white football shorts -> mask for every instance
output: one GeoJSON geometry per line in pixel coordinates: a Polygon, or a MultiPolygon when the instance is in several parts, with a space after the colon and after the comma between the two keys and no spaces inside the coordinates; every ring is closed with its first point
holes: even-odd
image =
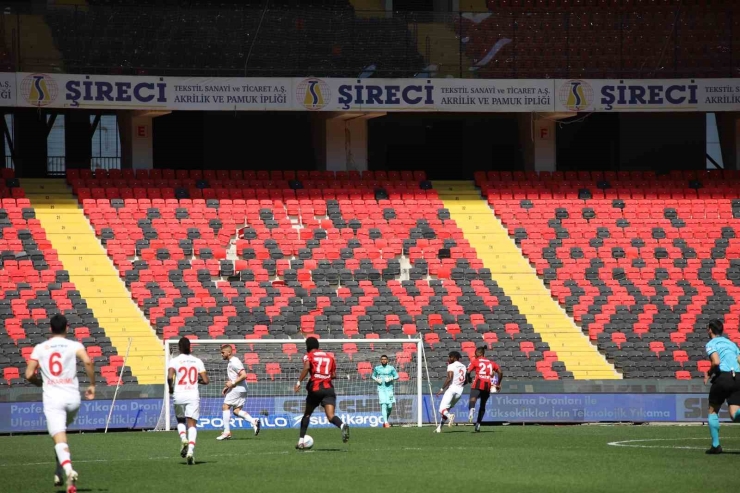
{"type": "Polygon", "coordinates": [[[81,402],[79,394],[77,394],[75,399],[75,395],[65,395],[64,398],[44,400],[44,404],[43,408],[47,423],[48,432],[52,437],[57,434],[67,431],[67,427],[73,423],[78,413],[81,402]]]}
{"type": "Polygon", "coordinates": [[[174,405],[175,409],[175,414],[177,418],[190,418],[195,420],[199,420],[199,399],[189,399],[191,400],[175,401],[174,405]]]}
{"type": "Polygon", "coordinates": [[[247,393],[243,388],[237,387],[230,390],[226,395],[224,399],[224,404],[230,406],[234,408],[243,408],[245,404],[247,393]]]}
{"type": "Polygon", "coordinates": [[[463,389],[461,388],[449,387],[443,395],[442,400],[440,404],[439,411],[441,414],[444,410],[448,410],[452,409],[462,396],[463,389]]]}

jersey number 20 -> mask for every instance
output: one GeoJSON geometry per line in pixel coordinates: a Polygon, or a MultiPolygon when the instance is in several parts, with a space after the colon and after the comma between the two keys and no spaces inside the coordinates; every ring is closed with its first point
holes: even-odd
{"type": "Polygon", "coordinates": [[[177,372],[181,373],[181,377],[179,381],[178,380],[178,385],[195,385],[197,382],[198,375],[196,367],[180,367],[177,372]]]}

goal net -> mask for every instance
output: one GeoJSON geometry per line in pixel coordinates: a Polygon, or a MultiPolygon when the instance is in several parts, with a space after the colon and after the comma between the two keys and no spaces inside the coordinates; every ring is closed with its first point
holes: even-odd
{"type": "MultiPolygon", "coordinates": [[[[248,396],[244,408],[253,418],[259,418],[263,428],[298,428],[303,414],[306,393],[305,386],[296,394],[293,390],[303,366],[302,359],[306,351],[304,339],[266,340],[199,340],[192,340],[191,352],[203,361],[210,380],[209,385],[200,385],[200,429],[221,429],[223,425],[222,410],[223,398],[222,393],[227,377],[227,362],[223,360],[220,353],[222,344],[231,345],[237,358],[242,362],[247,373],[248,396]]],[[[400,378],[394,383],[395,403],[388,421],[394,425],[422,425],[423,415],[422,380],[422,367],[425,363],[422,342],[417,339],[320,339],[321,350],[333,353],[337,367],[334,383],[337,396],[336,414],[350,425],[376,427],[384,425],[378,395],[378,386],[372,378],[373,367],[380,364],[381,355],[389,357],[389,365],[395,366],[400,378]]],[[[155,430],[169,430],[175,426],[174,405],[165,384],[164,403],[160,418],[155,430]]],[[[330,426],[321,407],[313,413],[311,427],[330,426]]],[[[167,362],[178,354],[177,340],[167,340],[165,344],[165,357],[167,362]]],[[[230,423],[231,429],[250,428],[250,424],[232,414],[230,423]]]]}

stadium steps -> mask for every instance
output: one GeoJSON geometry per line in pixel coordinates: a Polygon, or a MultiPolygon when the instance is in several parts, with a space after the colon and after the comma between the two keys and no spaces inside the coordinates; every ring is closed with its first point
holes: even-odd
{"type": "Polygon", "coordinates": [[[524,257],[472,182],[436,181],[433,185],[450,214],[487,268],[491,269],[492,277],[509,297],[553,351],[557,352],[559,360],[563,362],[576,379],[620,379],[621,375],[614,369],[588,340],[574,322],[552,298],[550,293],[524,257]]]}
{"type": "Polygon", "coordinates": [[[17,24],[11,29],[5,29],[5,41],[8,46],[16,46],[20,41],[20,57],[24,63],[24,72],[42,72],[63,71],[63,59],[61,53],[56,47],[51,29],[45,20],[43,15],[33,15],[19,14],[17,24]],[[20,40],[13,39],[15,35],[20,36],[20,40]]]}
{"type": "Polygon", "coordinates": [[[22,179],[22,185],[48,238],[73,282],[120,355],[126,355],[129,338],[133,339],[127,364],[140,384],[162,383],[164,371],[163,345],[132,300],[116,269],[108,258],[104,248],[96,237],[77,200],[62,180],[36,179],[22,179]]]}
{"type": "MultiPolygon", "coordinates": [[[[474,62],[468,59],[466,54],[460,55],[460,43],[458,34],[446,24],[433,22],[431,23],[414,23],[413,25],[416,29],[411,33],[417,35],[417,51],[424,56],[425,63],[437,65],[438,69],[435,77],[443,77],[449,75],[460,78],[460,63],[465,67],[473,66],[474,62]]],[[[462,77],[466,77],[467,71],[463,71],[462,77]]]]}

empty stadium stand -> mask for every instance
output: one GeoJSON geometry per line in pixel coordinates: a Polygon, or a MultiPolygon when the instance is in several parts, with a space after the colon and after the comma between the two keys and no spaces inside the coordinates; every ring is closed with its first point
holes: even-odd
{"type": "MultiPolygon", "coordinates": [[[[173,2],[166,5],[132,5],[126,2],[90,2],[86,5],[49,5],[43,16],[48,27],[41,25],[40,16],[7,13],[0,21],[5,32],[8,69],[16,60],[21,71],[65,71],[75,73],[228,76],[279,76],[356,77],[365,72],[377,77],[412,77],[418,74],[472,78],[633,78],[735,77],[739,68],[740,16],[736,2],[725,0],[488,0],[487,11],[456,13],[357,11],[347,2],[340,0],[327,2],[315,1],[299,5],[270,5],[266,11],[261,3],[173,2]],[[57,50],[39,50],[38,39],[49,39],[49,30],[57,50]],[[19,22],[23,17],[35,22],[19,22]]],[[[6,68],[0,48],[0,70],[6,68]]]]}
{"type": "MultiPolygon", "coordinates": [[[[490,346],[513,379],[565,379],[574,377],[492,277],[421,172],[368,172],[194,171],[154,170],[68,171],[67,180],[137,303],[161,337],[224,338],[302,338],[307,332],[326,338],[389,337],[402,339],[421,334],[430,352],[431,378],[444,378],[447,351],[455,349],[470,353],[478,343],[490,346]]],[[[264,360],[249,363],[256,378],[269,378],[268,362],[264,360]]],[[[351,339],[340,358],[352,358],[351,339]]]]}
{"type": "Polygon", "coordinates": [[[552,298],[550,293],[508,235],[505,227],[496,219],[491,210],[472,182],[433,182],[446,208],[450,211],[451,217],[463,231],[464,235],[486,267],[491,271],[492,278],[504,290],[535,330],[550,347],[577,379],[599,380],[620,378],[618,373],[590,343],[573,321],[552,298]]]}
{"type": "MultiPolygon", "coordinates": [[[[69,320],[70,336],[85,344],[104,383],[116,385],[123,357],[118,353],[86,302],[70,278],[39,220],[39,216],[47,212],[31,206],[35,198],[33,192],[27,197],[18,180],[13,177],[13,170],[3,169],[0,208],[0,256],[2,264],[0,271],[0,319],[3,325],[0,334],[0,387],[21,387],[27,385],[22,376],[33,346],[46,340],[49,330],[49,317],[56,313],[64,313],[69,320]]],[[[138,383],[127,368],[123,374],[123,383],[138,383]]],[[[78,376],[83,384],[88,380],[81,368],[78,376]]]]}
{"type": "Polygon", "coordinates": [[[706,322],[715,317],[724,320],[727,336],[739,342],[737,298],[740,279],[735,226],[740,210],[738,171],[723,170],[677,171],[658,176],[653,172],[493,172],[476,174],[476,182],[496,214],[562,306],[572,315],[592,341],[627,378],[701,378],[708,365],[703,349],[706,342],[706,322]]]}
{"type": "Polygon", "coordinates": [[[423,60],[416,50],[416,43],[403,18],[357,18],[349,4],[306,7],[275,5],[263,14],[261,5],[201,5],[182,8],[121,5],[92,5],[82,8],[68,6],[50,9],[45,15],[64,57],[66,70],[73,73],[120,73],[174,75],[234,75],[258,77],[293,76],[335,76],[356,77],[370,65],[376,65],[376,73],[387,77],[412,76],[423,67],[423,60]]]}
{"type": "Polygon", "coordinates": [[[733,77],[737,67],[737,56],[732,54],[732,44],[738,42],[736,6],[730,2],[626,1],[524,1],[488,0],[491,13],[463,15],[458,29],[464,42],[463,52],[478,66],[477,75],[486,78],[617,78],[733,77]]]}
{"type": "Polygon", "coordinates": [[[163,347],[140,311],[132,301],[128,291],[121,281],[116,268],[111,262],[71,192],[63,180],[55,179],[28,180],[23,178],[22,183],[38,213],[38,218],[69,276],[70,280],[85,300],[100,324],[106,328],[106,333],[113,345],[123,354],[127,354],[126,366],[141,384],[160,383],[164,374],[163,347]]]}

